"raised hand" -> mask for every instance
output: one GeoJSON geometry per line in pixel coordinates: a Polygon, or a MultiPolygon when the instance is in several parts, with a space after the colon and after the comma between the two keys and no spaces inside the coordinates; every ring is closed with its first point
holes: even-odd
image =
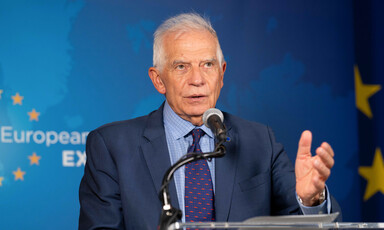
{"type": "Polygon", "coordinates": [[[295,165],[296,183],[296,191],[305,206],[313,206],[319,204],[319,198],[320,194],[324,189],[326,180],[330,177],[331,169],[334,164],[334,153],[332,148],[328,143],[324,142],[316,150],[316,155],[312,156],[311,152],[312,134],[310,131],[307,130],[302,133],[299,143],[296,161],[295,165]]]}

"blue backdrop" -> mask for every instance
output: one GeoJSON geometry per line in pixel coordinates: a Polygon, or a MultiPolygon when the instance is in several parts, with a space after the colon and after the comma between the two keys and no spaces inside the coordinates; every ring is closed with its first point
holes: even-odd
{"type": "Polygon", "coordinates": [[[384,43],[384,15],[382,14],[384,7],[384,2],[376,0],[374,1],[355,1],[355,38],[356,56],[355,77],[356,99],[356,105],[359,111],[358,115],[359,147],[359,158],[360,166],[358,171],[362,178],[361,189],[363,195],[362,218],[366,221],[384,221],[384,166],[382,154],[382,150],[384,150],[384,92],[381,90],[384,85],[384,43]]]}
{"type": "MultiPolygon", "coordinates": [[[[315,146],[326,140],[334,147],[336,162],[328,186],[341,205],[345,222],[366,220],[362,213],[363,207],[371,198],[383,199],[384,186],[379,185],[370,198],[364,199],[370,173],[361,172],[372,167],[375,149],[384,143],[379,137],[370,151],[364,153],[368,159],[360,164],[359,145],[360,116],[367,116],[356,108],[355,91],[355,77],[359,64],[355,62],[356,12],[356,2],[349,0],[331,1],[238,1],[150,1],[94,0],[90,1],[50,0],[1,0],[0,5],[0,229],[57,229],[76,229],[79,212],[78,187],[84,170],[85,154],[85,139],[88,132],[105,123],[144,115],[160,106],[164,99],[154,88],[147,74],[152,62],[152,35],[157,26],[165,19],[178,13],[194,11],[209,16],[218,34],[227,64],[222,93],[217,106],[221,110],[272,126],[279,141],[283,143],[291,159],[295,159],[298,141],[302,131],[308,129],[313,132],[315,146]]],[[[380,86],[379,78],[367,81],[364,77],[370,74],[368,65],[365,76],[361,70],[362,85],[369,83],[380,86]]],[[[371,110],[375,117],[383,114],[383,105],[377,102],[371,110]]],[[[368,104],[373,97],[383,97],[383,92],[379,88],[365,100],[368,104]]],[[[376,216],[373,221],[384,221],[384,214],[376,216]]],[[[382,181],[384,181],[384,169],[382,165],[382,181]]],[[[379,46],[383,39],[376,41],[379,46]]]]}

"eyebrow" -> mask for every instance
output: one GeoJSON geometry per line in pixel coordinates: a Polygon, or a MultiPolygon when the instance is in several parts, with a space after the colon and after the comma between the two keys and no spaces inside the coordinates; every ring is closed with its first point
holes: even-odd
{"type": "MultiPolygon", "coordinates": [[[[175,60],[172,62],[172,66],[174,66],[180,64],[188,64],[189,62],[181,60],[175,60]]],[[[208,62],[217,62],[217,59],[215,58],[208,58],[210,59],[205,59],[199,62],[199,63],[208,62]]]]}
{"type": "Polygon", "coordinates": [[[181,60],[175,60],[172,62],[172,66],[174,66],[180,64],[184,64],[188,63],[188,62],[181,60]]]}
{"type": "Polygon", "coordinates": [[[217,59],[215,58],[209,58],[211,59],[206,59],[201,62],[217,62],[217,59]]]}

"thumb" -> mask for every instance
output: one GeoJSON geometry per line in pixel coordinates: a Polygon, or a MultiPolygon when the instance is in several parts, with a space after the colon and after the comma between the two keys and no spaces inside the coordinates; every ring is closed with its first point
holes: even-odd
{"type": "Polygon", "coordinates": [[[309,130],[304,130],[299,141],[298,151],[297,156],[298,158],[303,157],[307,157],[309,153],[310,156],[311,155],[310,150],[311,152],[312,134],[309,130]]]}

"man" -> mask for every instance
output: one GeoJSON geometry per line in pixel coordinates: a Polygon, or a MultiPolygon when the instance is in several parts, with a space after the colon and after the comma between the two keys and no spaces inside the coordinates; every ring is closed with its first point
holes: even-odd
{"type": "MultiPolygon", "coordinates": [[[[208,21],[196,14],[182,14],[165,21],[154,34],[154,67],[149,68],[149,75],[157,91],[165,95],[166,101],[159,109],[146,116],[131,120],[112,123],[101,127],[90,133],[87,142],[87,162],[84,175],[80,187],[80,201],[81,207],[79,225],[79,229],[155,229],[158,223],[161,210],[161,203],[158,197],[163,175],[167,169],[189,150],[197,152],[211,152],[214,147],[213,132],[203,125],[202,116],[207,109],[215,107],[223,84],[223,79],[226,66],[216,33],[208,21]]],[[[276,142],[270,128],[224,113],[225,122],[231,142],[226,143],[227,152],[225,157],[196,163],[206,176],[194,173],[193,165],[188,165],[177,171],[170,187],[172,205],[183,210],[183,221],[241,221],[254,216],[327,213],[340,209],[326,190],[325,184],[334,163],[334,154],[330,145],[324,142],[316,150],[315,156],[311,155],[311,133],[305,130],[300,138],[295,168],[294,170],[282,146],[276,142]],[[207,187],[200,188],[200,179],[207,187]],[[199,178],[197,182],[189,178],[199,178]],[[189,196],[195,192],[200,195],[189,196]]]]}

